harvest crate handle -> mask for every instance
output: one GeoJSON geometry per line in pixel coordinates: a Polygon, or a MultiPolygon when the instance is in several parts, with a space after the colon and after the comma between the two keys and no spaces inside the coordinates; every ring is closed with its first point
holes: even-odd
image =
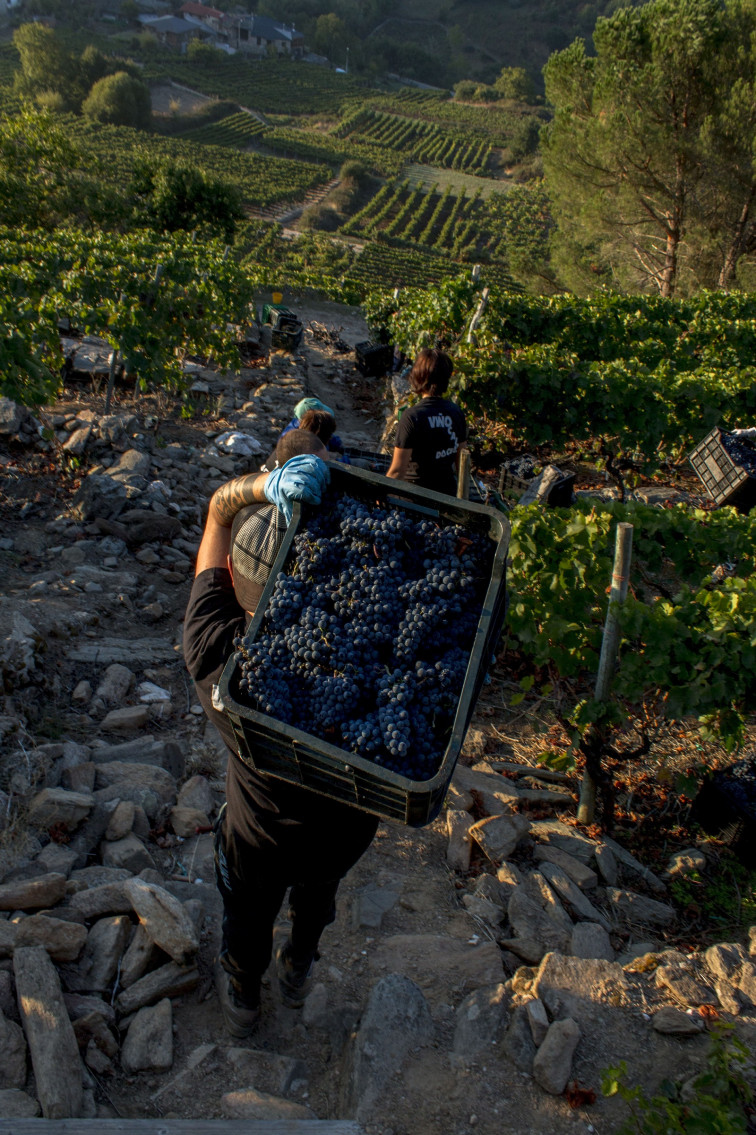
{"type": "Polygon", "coordinates": [[[388,496],[386,501],[391,505],[430,516],[437,519],[439,516],[439,511],[416,503],[403,498],[398,497],[388,496]]]}

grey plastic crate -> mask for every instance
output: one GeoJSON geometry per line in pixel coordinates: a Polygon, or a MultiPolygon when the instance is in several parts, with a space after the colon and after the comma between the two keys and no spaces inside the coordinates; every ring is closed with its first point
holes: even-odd
{"type": "Polygon", "coordinates": [[[716,506],[730,505],[747,514],[756,502],[756,478],[752,477],[745,469],[735,463],[725,449],[722,440],[723,431],[716,426],[690,453],[688,459],[716,506]]]}
{"type": "MultiPolygon", "coordinates": [[[[506,559],[510,527],[505,517],[494,509],[431,492],[360,469],[336,465],[331,466],[332,484],[342,491],[365,500],[407,509],[482,532],[492,541],[492,567],[457,709],[438,771],[430,780],[414,781],[253,709],[240,695],[238,684],[240,669],[236,654],[226,665],[219,684],[220,697],[235,734],[241,758],[260,771],[388,819],[395,819],[411,826],[424,826],[436,816],[446,794],[489,662],[499,638],[505,614],[506,559]]],[[[287,563],[304,513],[298,504],[248,632],[253,640],[260,631],[277,576],[287,563]]]]}

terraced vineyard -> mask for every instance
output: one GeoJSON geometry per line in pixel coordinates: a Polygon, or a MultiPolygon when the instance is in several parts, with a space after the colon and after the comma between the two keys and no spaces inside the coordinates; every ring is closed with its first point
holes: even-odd
{"type": "Polygon", "coordinates": [[[352,138],[358,142],[367,142],[403,153],[411,160],[472,173],[486,173],[492,149],[489,139],[442,130],[435,122],[417,118],[410,118],[363,107],[340,124],[335,133],[338,138],[352,138]]]}
{"type": "Polygon", "coordinates": [[[240,111],[213,123],[207,123],[183,133],[181,137],[183,141],[189,141],[204,145],[215,145],[236,148],[245,148],[250,142],[268,129],[262,121],[247,112],[240,111]]]}
{"type": "MultiPolygon", "coordinates": [[[[349,277],[367,288],[375,287],[375,280],[381,280],[386,287],[406,286],[422,287],[460,276],[469,271],[470,264],[456,263],[447,256],[430,249],[400,248],[377,242],[367,243],[356,258],[349,272],[349,277]]],[[[482,267],[482,277],[486,283],[494,284],[506,290],[519,290],[514,284],[503,265],[487,265],[482,267]]]]}
{"type": "Polygon", "coordinates": [[[504,259],[497,240],[486,233],[480,204],[482,195],[479,189],[469,197],[464,189],[456,194],[450,184],[442,191],[435,187],[427,192],[420,186],[413,187],[405,180],[386,184],[341,230],[345,235],[380,239],[385,243],[397,245],[411,245],[445,254],[453,260],[469,261],[479,257],[496,260],[504,259]]]}
{"type": "Polygon", "coordinates": [[[145,69],[145,76],[148,81],[170,78],[201,92],[237,102],[240,106],[275,114],[308,114],[337,113],[344,100],[364,89],[353,77],[323,67],[283,60],[267,60],[250,62],[238,56],[227,57],[218,52],[218,59],[205,62],[199,66],[186,59],[167,54],[161,58],[160,65],[152,64],[145,69]]]}
{"type": "Polygon", "coordinates": [[[355,159],[362,161],[366,167],[380,176],[395,177],[400,172],[403,162],[402,155],[367,142],[357,141],[350,138],[341,143],[333,134],[322,134],[313,130],[300,129],[292,127],[275,127],[265,132],[259,140],[267,150],[274,150],[283,157],[298,160],[324,163],[335,170],[348,160],[355,159]]]}
{"type": "Polygon", "coordinates": [[[307,190],[328,180],[329,172],[324,166],[290,161],[253,153],[242,153],[217,144],[205,145],[190,141],[149,134],[131,128],[99,125],[82,118],[67,115],[65,121],[71,137],[91,160],[99,164],[103,176],[108,182],[121,182],[130,180],[136,160],[148,157],[158,159],[168,158],[184,162],[239,186],[245,204],[260,207],[303,197],[307,190]]]}
{"type": "Polygon", "coordinates": [[[412,188],[423,187],[427,193],[438,186],[443,187],[450,185],[454,194],[464,193],[472,195],[479,191],[482,199],[486,199],[490,194],[507,192],[510,182],[502,178],[497,179],[476,177],[461,171],[441,170],[435,166],[412,163],[403,167],[402,176],[412,188]]]}
{"type": "MultiPolygon", "coordinates": [[[[476,135],[485,138],[495,147],[504,148],[525,119],[536,117],[540,122],[545,112],[534,108],[514,107],[502,107],[496,104],[488,105],[475,105],[456,102],[446,91],[427,91],[408,90],[379,95],[371,92],[361,103],[375,111],[433,122],[441,130],[467,136],[476,135]]],[[[353,100],[347,107],[353,114],[361,106],[353,100]]]]}

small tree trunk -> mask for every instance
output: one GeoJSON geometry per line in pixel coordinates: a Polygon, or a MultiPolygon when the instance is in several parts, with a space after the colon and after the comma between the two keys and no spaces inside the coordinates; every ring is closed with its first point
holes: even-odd
{"type": "MultiPolygon", "coordinates": [[[[619,644],[619,624],[617,616],[617,606],[625,600],[627,593],[632,546],[633,525],[621,522],[617,527],[615,547],[615,554],[610,593],[594,696],[597,703],[608,700],[619,644]]],[[[578,823],[589,824],[593,822],[595,814],[596,786],[599,772],[604,739],[600,731],[590,729],[586,737],[586,766],[582,782],[577,817],[578,823]]]]}
{"type": "Polygon", "coordinates": [[[756,192],[756,184],[753,184],[745,201],[731,242],[727,250],[717,283],[718,287],[724,290],[730,287],[740,258],[747,249],[749,232],[753,230],[753,224],[750,214],[756,192]]]}
{"type": "Polygon", "coordinates": [[[667,231],[664,267],[660,275],[660,295],[665,298],[671,298],[675,290],[677,269],[677,257],[680,240],[679,230],[675,227],[667,231]]]}

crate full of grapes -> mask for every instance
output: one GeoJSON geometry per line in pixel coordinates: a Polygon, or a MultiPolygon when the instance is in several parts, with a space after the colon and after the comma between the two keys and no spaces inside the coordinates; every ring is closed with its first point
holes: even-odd
{"type": "Polygon", "coordinates": [[[747,866],[756,867],[756,756],[751,755],[715,772],[704,780],[694,803],[692,817],[706,832],[718,836],[747,866]]]}
{"type": "Polygon", "coordinates": [[[221,677],[219,694],[234,730],[241,758],[257,769],[375,814],[417,827],[432,821],[441,806],[504,620],[508,520],[498,511],[399,482],[368,471],[333,464],[329,490],[318,508],[297,505],[257,610],[221,677]]]}
{"type": "Polygon", "coordinates": [[[748,441],[716,427],[699,443],[689,455],[690,462],[716,506],[730,505],[747,514],[756,501],[756,450],[748,441]]]}

